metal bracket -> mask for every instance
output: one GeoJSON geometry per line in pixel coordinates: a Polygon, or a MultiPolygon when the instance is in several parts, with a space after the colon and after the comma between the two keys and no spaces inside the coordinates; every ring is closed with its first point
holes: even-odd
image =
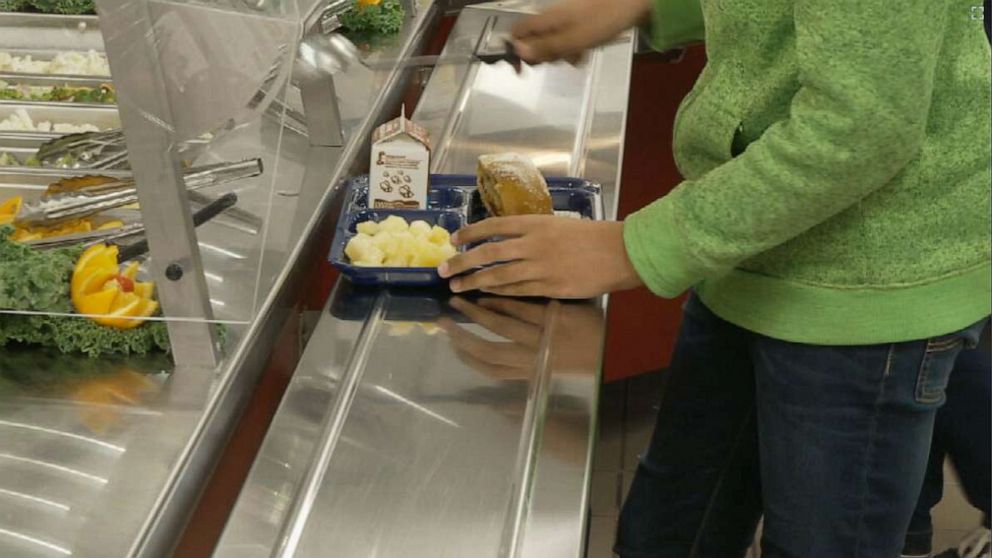
{"type": "MultiPolygon", "coordinates": [[[[335,71],[315,64],[298,55],[293,80],[299,86],[310,145],[317,146],[341,147],[344,143],[341,118],[334,80],[335,71]]],[[[325,43],[319,39],[336,33],[341,27],[339,16],[352,8],[352,0],[334,0],[308,21],[301,46],[313,50],[320,50],[325,43]]],[[[320,53],[324,55],[333,55],[333,53],[320,53]]]]}

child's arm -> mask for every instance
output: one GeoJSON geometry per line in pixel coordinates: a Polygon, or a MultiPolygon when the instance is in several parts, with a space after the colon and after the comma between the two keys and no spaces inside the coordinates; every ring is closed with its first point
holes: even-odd
{"type": "MultiPolygon", "coordinates": [[[[919,153],[924,136],[947,11],[946,3],[929,0],[910,0],[893,5],[892,0],[794,0],[799,87],[792,100],[788,117],[772,125],[740,155],[695,180],[688,180],[660,200],[626,219],[624,235],[627,251],[640,276],[657,295],[675,296],[701,280],[728,272],[740,262],[779,245],[834,216],[891,181],[919,153]]],[[[710,37],[707,42],[723,41],[722,49],[732,46],[733,37],[710,37]]],[[[747,83],[740,83],[742,90],[731,94],[746,95],[747,83]]],[[[705,117],[695,124],[705,133],[705,117]]]]}
{"type": "Polygon", "coordinates": [[[702,13],[699,0],[653,0],[650,21],[645,28],[651,45],[658,51],[665,51],[677,47],[704,40],[704,26],[702,13]]]}

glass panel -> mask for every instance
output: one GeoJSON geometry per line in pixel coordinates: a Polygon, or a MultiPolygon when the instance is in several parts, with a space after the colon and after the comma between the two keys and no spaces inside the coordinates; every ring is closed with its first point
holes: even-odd
{"type": "Polygon", "coordinates": [[[101,4],[100,18],[47,18],[6,14],[0,20],[3,37],[0,52],[0,120],[0,190],[0,347],[13,340],[96,354],[167,349],[166,323],[213,322],[236,326],[251,322],[279,270],[265,265],[270,241],[271,223],[292,223],[298,207],[295,198],[303,175],[304,157],[283,151],[284,136],[293,133],[296,150],[306,149],[305,125],[284,102],[304,19],[315,2],[211,2],[155,1],[101,4]],[[114,337],[114,342],[91,347],[89,337],[114,337]]]}

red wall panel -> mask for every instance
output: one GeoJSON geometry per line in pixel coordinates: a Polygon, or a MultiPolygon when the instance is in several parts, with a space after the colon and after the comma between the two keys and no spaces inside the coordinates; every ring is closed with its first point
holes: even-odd
{"type": "MultiPolygon", "coordinates": [[[[659,56],[648,55],[635,58],[632,75],[619,206],[620,218],[650,203],[668,192],[681,181],[672,156],[672,128],[678,105],[691,88],[706,62],[702,46],[690,48],[682,62],[672,63],[659,56]]],[[[656,297],[644,289],[612,295],[610,303],[605,361],[605,381],[612,381],[665,367],[670,358],[680,317],[681,300],[667,300],[656,297]]]]}

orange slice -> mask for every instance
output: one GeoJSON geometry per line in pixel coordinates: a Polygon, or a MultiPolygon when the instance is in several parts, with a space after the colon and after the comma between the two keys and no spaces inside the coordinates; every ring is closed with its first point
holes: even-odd
{"type": "Polygon", "coordinates": [[[77,307],[77,311],[83,314],[95,316],[105,315],[109,313],[118,294],[117,290],[113,289],[108,289],[99,291],[95,293],[82,296],[80,303],[77,307]]]}

